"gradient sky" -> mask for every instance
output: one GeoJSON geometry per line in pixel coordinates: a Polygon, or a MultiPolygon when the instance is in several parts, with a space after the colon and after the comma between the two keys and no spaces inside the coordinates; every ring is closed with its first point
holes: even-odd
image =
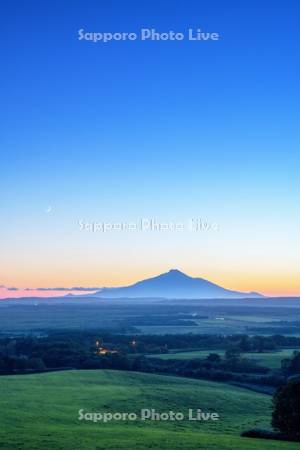
{"type": "Polygon", "coordinates": [[[86,0],[12,1],[2,4],[1,76],[1,157],[0,284],[11,287],[114,286],[125,284],[175,268],[194,276],[207,278],[228,288],[248,291],[253,290],[273,295],[300,295],[300,222],[299,197],[300,189],[299,102],[300,90],[299,57],[299,31],[300,5],[298,0],[274,1],[207,0],[121,1],[86,0]],[[185,32],[189,27],[221,33],[219,42],[140,42],[112,42],[107,44],[78,41],[78,29],[99,32],[137,32],[144,27],[185,32]],[[205,232],[92,232],[80,230],[78,222],[136,222],[142,218],[156,218],[159,222],[173,221],[186,222],[190,218],[199,218],[218,224],[218,229],[205,232]]]}

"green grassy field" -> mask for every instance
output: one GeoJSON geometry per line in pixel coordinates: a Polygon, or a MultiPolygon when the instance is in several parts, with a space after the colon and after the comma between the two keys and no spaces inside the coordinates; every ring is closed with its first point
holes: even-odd
{"type": "Polygon", "coordinates": [[[271,369],[275,369],[280,368],[282,359],[288,358],[292,356],[294,350],[300,350],[298,349],[284,349],[282,350],[273,352],[257,353],[247,353],[243,354],[245,357],[253,359],[259,364],[260,364],[271,369]]]}
{"type": "Polygon", "coordinates": [[[242,438],[239,435],[241,431],[254,427],[269,427],[271,397],[224,384],[180,378],[128,372],[106,371],[68,371],[62,372],[21,376],[6,376],[0,378],[1,403],[0,412],[0,448],[4,450],[48,450],[153,449],[258,450],[263,448],[269,450],[285,450],[299,448],[299,444],[242,438]],[[193,422],[186,420],[177,422],[147,421],[96,423],[78,420],[78,410],[83,409],[90,412],[134,412],[138,414],[142,408],[154,408],[160,412],[171,410],[187,413],[188,408],[200,408],[205,411],[216,412],[221,416],[219,422],[193,422]]]}
{"type": "MultiPolygon", "coordinates": [[[[241,354],[242,356],[254,360],[259,364],[272,369],[280,368],[281,360],[285,358],[291,357],[294,350],[300,350],[298,349],[285,349],[277,351],[272,352],[256,353],[249,352],[241,354]]],[[[205,358],[211,353],[217,353],[224,356],[225,350],[199,350],[197,351],[181,352],[167,353],[169,354],[152,355],[150,356],[156,357],[167,360],[174,359],[183,359],[185,360],[199,358],[205,358]]]]}
{"type": "Polygon", "coordinates": [[[182,359],[186,360],[199,358],[202,359],[206,358],[210,353],[217,353],[224,356],[225,350],[222,350],[218,349],[216,350],[206,350],[184,351],[172,352],[165,354],[156,354],[148,355],[149,357],[153,357],[162,359],[166,360],[177,359],[182,359]]]}

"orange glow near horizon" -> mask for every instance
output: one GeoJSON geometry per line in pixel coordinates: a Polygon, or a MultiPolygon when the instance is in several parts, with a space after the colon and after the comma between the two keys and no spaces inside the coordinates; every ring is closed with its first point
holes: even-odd
{"type": "MultiPolygon", "coordinates": [[[[6,283],[2,283],[8,287],[14,287],[18,290],[7,290],[4,286],[0,288],[0,298],[9,297],[16,297],[34,295],[43,297],[50,296],[65,295],[69,292],[76,294],[85,293],[81,291],[67,291],[67,289],[77,286],[88,288],[95,287],[116,287],[130,285],[138,281],[156,276],[163,272],[167,272],[171,268],[163,268],[147,270],[141,268],[135,272],[128,267],[126,269],[112,270],[109,267],[96,273],[79,271],[67,274],[54,271],[48,275],[39,274],[30,284],[28,281],[34,278],[28,273],[24,273],[18,277],[18,282],[13,283],[13,279],[8,279],[6,283]],[[41,291],[35,289],[40,288],[66,288],[66,291],[41,291]]],[[[255,291],[263,294],[267,296],[300,296],[300,281],[297,274],[281,274],[276,273],[272,274],[255,273],[251,275],[242,273],[222,272],[215,273],[211,270],[204,273],[196,270],[186,270],[179,268],[185,273],[190,276],[204,278],[225,288],[245,292],[255,291]]]]}

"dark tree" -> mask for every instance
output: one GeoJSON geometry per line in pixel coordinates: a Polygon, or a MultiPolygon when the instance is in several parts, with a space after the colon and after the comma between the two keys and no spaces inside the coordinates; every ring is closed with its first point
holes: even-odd
{"type": "Polygon", "coordinates": [[[236,346],[228,348],[225,352],[225,356],[226,360],[239,360],[240,358],[240,351],[239,347],[236,346]]]}
{"type": "Polygon", "coordinates": [[[288,375],[295,375],[300,374],[300,352],[298,351],[294,351],[292,357],[290,358],[286,358],[281,361],[281,367],[284,372],[288,375]]]}
{"type": "Polygon", "coordinates": [[[274,428],[291,437],[300,440],[300,378],[289,382],[288,384],[278,389],[278,390],[274,396],[273,401],[272,425],[274,428]]]}
{"type": "Polygon", "coordinates": [[[241,337],[240,345],[240,349],[242,352],[246,352],[251,350],[251,342],[248,336],[246,335],[241,337]]]}
{"type": "Polygon", "coordinates": [[[214,363],[220,363],[221,359],[220,355],[216,353],[211,353],[206,357],[207,361],[214,363]]]}

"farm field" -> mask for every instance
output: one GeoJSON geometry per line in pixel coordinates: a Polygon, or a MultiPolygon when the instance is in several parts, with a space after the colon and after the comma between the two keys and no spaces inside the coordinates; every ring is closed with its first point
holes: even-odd
{"type": "MultiPolygon", "coordinates": [[[[273,352],[265,352],[261,353],[253,352],[247,352],[240,354],[244,357],[254,360],[259,364],[271,369],[275,369],[280,368],[281,362],[282,359],[291,357],[294,350],[300,350],[300,349],[296,349],[287,349],[277,350],[273,352]]],[[[219,349],[215,350],[201,350],[182,352],[171,352],[167,354],[151,355],[147,356],[157,357],[166,360],[177,359],[181,359],[185,360],[198,358],[203,359],[207,357],[211,353],[217,353],[222,357],[226,351],[219,349]]]]}
{"type": "Polygon", "coordinates": [[[227,335],[236,334],[261,335],[274,335],[278,334],[298,336],[300,332],[300,303],[299,299],[281,301],[277,299],[260,300],[222,301],[214,300],[208,303],[200,300],[188,301],[146,300],[124,301],[126,300],[107,301],[90,298],[75,299],[71,298],[57,298],[49,299],[35,298],[29,299],[0,301],[0,330],[3,335],[20,335],[30,333],[46,333],[50,330],[69,329],[69,330],[94,329],[126,330],[130,333],[163,335],[164,334],[218,334],[227,335]]]}

